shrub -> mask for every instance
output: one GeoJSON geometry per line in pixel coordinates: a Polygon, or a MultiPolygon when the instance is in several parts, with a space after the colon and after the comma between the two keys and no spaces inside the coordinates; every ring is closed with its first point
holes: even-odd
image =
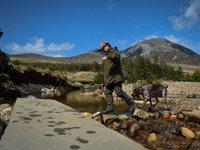
{"type": "Polygon", "coordinates": [[[97,84],[102,84],[104,82],[104,78],[103,73],[98,73],[95,77],[94,79],[94,83],[97,84]]]}
{"type": "Polygon", "coordinates": [[[0,74],[0,81],[3,82],[7,81],[9,79],[9,75],[3,72],[1,73],[0,74]]]}

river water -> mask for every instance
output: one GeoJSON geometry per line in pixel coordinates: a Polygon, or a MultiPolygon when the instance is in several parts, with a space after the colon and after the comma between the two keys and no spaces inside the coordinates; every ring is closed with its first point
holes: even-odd
{"type": "MultiPolygon", "coordinates": [[[[98,111],[101,111],[106,109],[106,101],[103,97],[101,100],[97,100],[92,97],[79,94],[83,92],[81,90],[77,90],[75,91],[71,91],[65,92],[58,96],[53,94],[51,95],[43,95],[42,93],[38,93],[32,94],[34,96],[38,98],[47,99],[53,99],[58,101],[79,111],[81,112],[85,112],[94,113],[98,111]]],[[[124,111],[124,112],[128,111],[129,107],[128,106],[126,103],[122,102],[123,103],[114,104],[114,108],[116,113],[120,113],[124,111]]],[[[7,100],[0,100],[0,104],[7,103],[8,103],[11,105],[15,103],[16,99],[11,99],[7,100]]]]}

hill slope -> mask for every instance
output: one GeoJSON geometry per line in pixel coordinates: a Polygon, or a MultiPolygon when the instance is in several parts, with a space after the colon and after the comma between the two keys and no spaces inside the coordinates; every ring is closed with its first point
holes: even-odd
{"type": "Polygon", "coordinates": [[[165,39],[155,38],[147,40],[138,43],[129,48],[126,49],[122,51],[121,52],[122,57],[133,58],[139,53],[141,56],[145,56],[151,58],[152,60],[155,55],[156,55],[162,60],[169,63],[187,64],[192,65],[200,65],[200,55],[185,47],[181,45],[177,44],[165,39]]]}
{"type": "MultiPolygon", "coordinates": [[[[120,51],[122,57],[131,58],[132,58],[136,57],[138,53],[142,56],[148,57],[152,59],[155,55],[157,55],[159,59],[160,59],[168,63],[182,64],[193,65],[200,65],[200,55],[189,49],[181,45],[177,44],[165,39],[155,38],[147,40],[138,43],[124,50],[120,51]]],[[[21,61],[32,62],[42,62],[63,63],[80,63],[96,61],[97,62],[101,62],[101,58],[104,56],[104,52],[99,52],[98,49],[94,49],[84,54],[79,55],[72,57],[62,57],[56,58],[44,56],[36,54],[30,54],[32,53],[26,54],[10,55],[11,60],[15,60],[17,59],[21,61]]]]}

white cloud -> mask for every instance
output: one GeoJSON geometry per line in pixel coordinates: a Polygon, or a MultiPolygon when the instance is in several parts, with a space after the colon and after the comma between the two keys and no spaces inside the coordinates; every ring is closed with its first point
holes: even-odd
{"type": "Polygon", "coordinates": [[[180,42],[183,38],[181,37],[177,38],[173,35],[166,35],[163,37],[171,41],[172,42],[176,43],[180,42]]]}
{"type": "Polygon", "coordinates": [[[65,56],[60,54],[56,54],[48,53],[50,54],[45,54],[45,56],[56,57],[67,57],[65,56]]]}
{"type": "Polygon", "coordinates": [[[147,39],[158,38],[158,36],[154,34],[149,35],[145,36],[146,41],[147,39]]]}
{"type": "Polygon", "coordinates": [[[32,43],[27,43],[23,46],[21,46],[16,43],[12,43],[4,46],[6,47],[6,48],[12,51],[14,52],[12,53],[41,53],[49,51],[56,52],[54,51],[70,50],[74,47],[74,45],[69,43],[69,42],[64,43],[60,44],[50,43],[49,45],[45,45],[44,43],[44,39],[35,37],[35,38],[32,39],[32,43]]]}
{"type": "Polygon", "coordinates": [[[171,21],[174,26],[174,29],[177,30],[184,30],[184,27],[187,22],[184,20],[182,16],[178,17],[174,16],[169,16],[169,20],[171,21]]]}
{"type": "Polygon", "coordinates": [[[200,13],[200,0],[193,0],[191,1],[190,2],[190,6],[183,11],[183,14],[180,16],[179,17],[175,16],[169,16],[169,18],[168,18],[172,23],[174,25],[174,29],[177,30],[183,30],[187,27],[189,30],[191,27],[191,26],[196,24],[200,19],[199,15],[200,13]]]}

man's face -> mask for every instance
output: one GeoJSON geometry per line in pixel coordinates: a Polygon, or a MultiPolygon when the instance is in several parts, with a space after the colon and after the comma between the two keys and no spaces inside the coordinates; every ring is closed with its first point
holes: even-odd
{"type": "Polygon", "coordinates": [[[106,47],[105,45],[104,52],[107,52],[109,48],[109,45],[107,45],[106,47]]]}

